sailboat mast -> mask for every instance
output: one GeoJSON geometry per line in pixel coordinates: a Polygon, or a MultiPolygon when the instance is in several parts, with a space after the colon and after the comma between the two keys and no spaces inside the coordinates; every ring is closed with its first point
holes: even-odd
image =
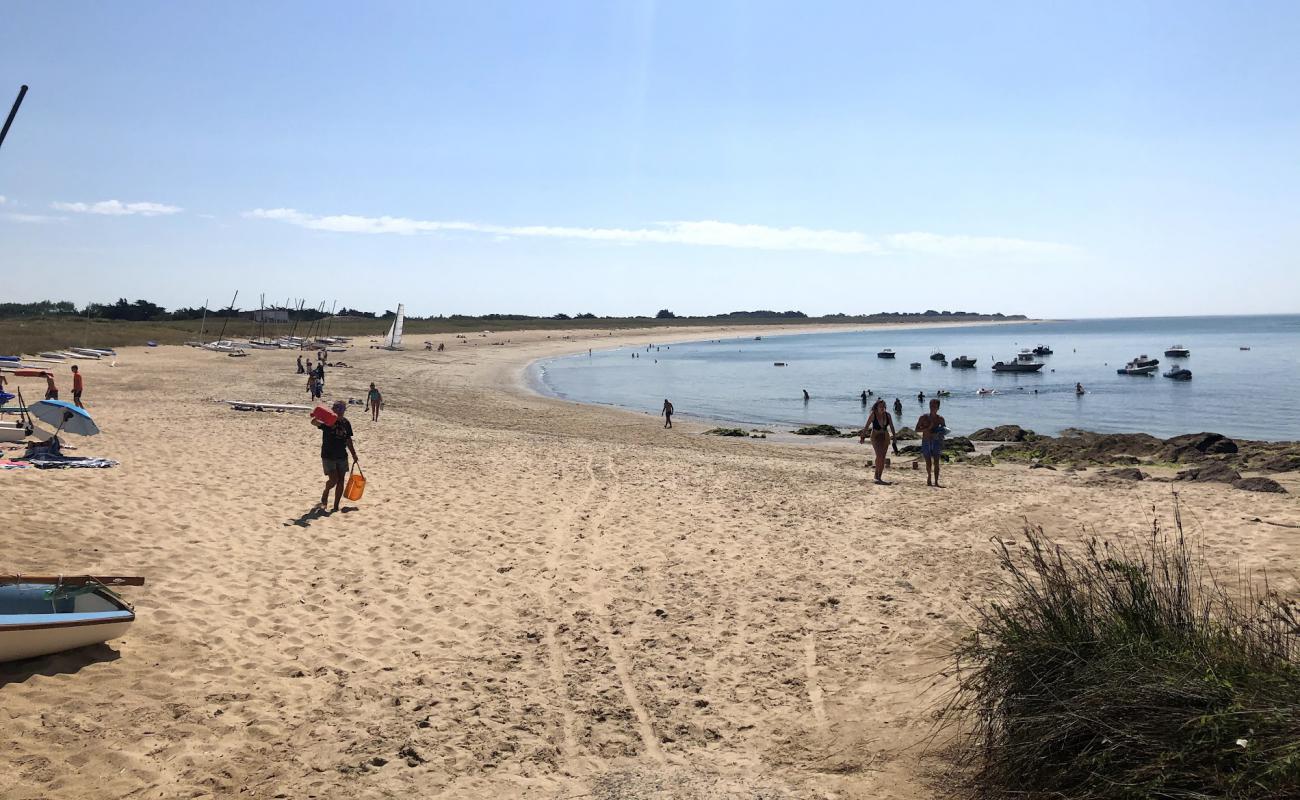
{"type": "MultiPolygon", "coordinates": [[[[217,341],[219,342],[224,341],[224,332],[229,319],[228,315],[223,318],[223,324],[217,341]]],[[[229,307],[232,314],[234,309],[235,303],[237,301],[238,291],[237,289],[229,307]]]]}

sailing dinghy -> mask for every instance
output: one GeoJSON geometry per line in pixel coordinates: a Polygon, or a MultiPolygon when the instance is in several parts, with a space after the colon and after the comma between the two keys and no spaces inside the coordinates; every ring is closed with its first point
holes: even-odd
{"type": "Polygon", "coordinates": [[[141,577],[43,576],[0,576],[0,662],[36,657],[101,643],[122,637],[135,619],[133,609],[109,587],[116,586],[140,586],[145,583],[141,577]]]}
{"type": "Polygon", "coordinates": [[[402,350],[402,339],[404,320],[404,304],[399,302],[394,320],[385,336],[384,344],[377,346],[379,349],[392,350],[402,350]]]}

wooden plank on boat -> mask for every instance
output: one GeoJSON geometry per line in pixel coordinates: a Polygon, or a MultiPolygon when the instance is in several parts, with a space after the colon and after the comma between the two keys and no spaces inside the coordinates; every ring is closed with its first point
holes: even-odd
{"type": "Polygon", "coordinates": [[[38,575],[0,575],[0,585],[7,584],[60,584],[68,586],[81,586],[91,583],[97,583],[108,587],[117,586],[143,586],[146,578],[139,576],[106,576],[68,575],[60,576],[38,575]]]}

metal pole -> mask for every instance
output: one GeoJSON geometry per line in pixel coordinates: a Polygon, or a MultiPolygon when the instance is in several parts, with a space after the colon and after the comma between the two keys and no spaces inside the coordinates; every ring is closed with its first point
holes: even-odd
{"type": "Polygon", "coordinates": [[[21,85],[19,92],[6,119],[2,129],[0,129],[0,145],[2,145],[23,100],[28,90],[28,85],[21,85]]]}

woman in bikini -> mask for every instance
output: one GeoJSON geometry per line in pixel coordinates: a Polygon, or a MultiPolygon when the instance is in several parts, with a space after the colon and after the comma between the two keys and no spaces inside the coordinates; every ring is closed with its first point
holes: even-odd
{"type": "Polygon", "coordinates": [[[893,420],[883,399],[879,399],[872,407],[865,426],[860,433],[860,443],[870,436],[875,455],[874,469],[875,473],[875,484],[888,485],[882,478],[889,446],[893,442],[894,451],[897,455],[897,447],[893,420]]]}

